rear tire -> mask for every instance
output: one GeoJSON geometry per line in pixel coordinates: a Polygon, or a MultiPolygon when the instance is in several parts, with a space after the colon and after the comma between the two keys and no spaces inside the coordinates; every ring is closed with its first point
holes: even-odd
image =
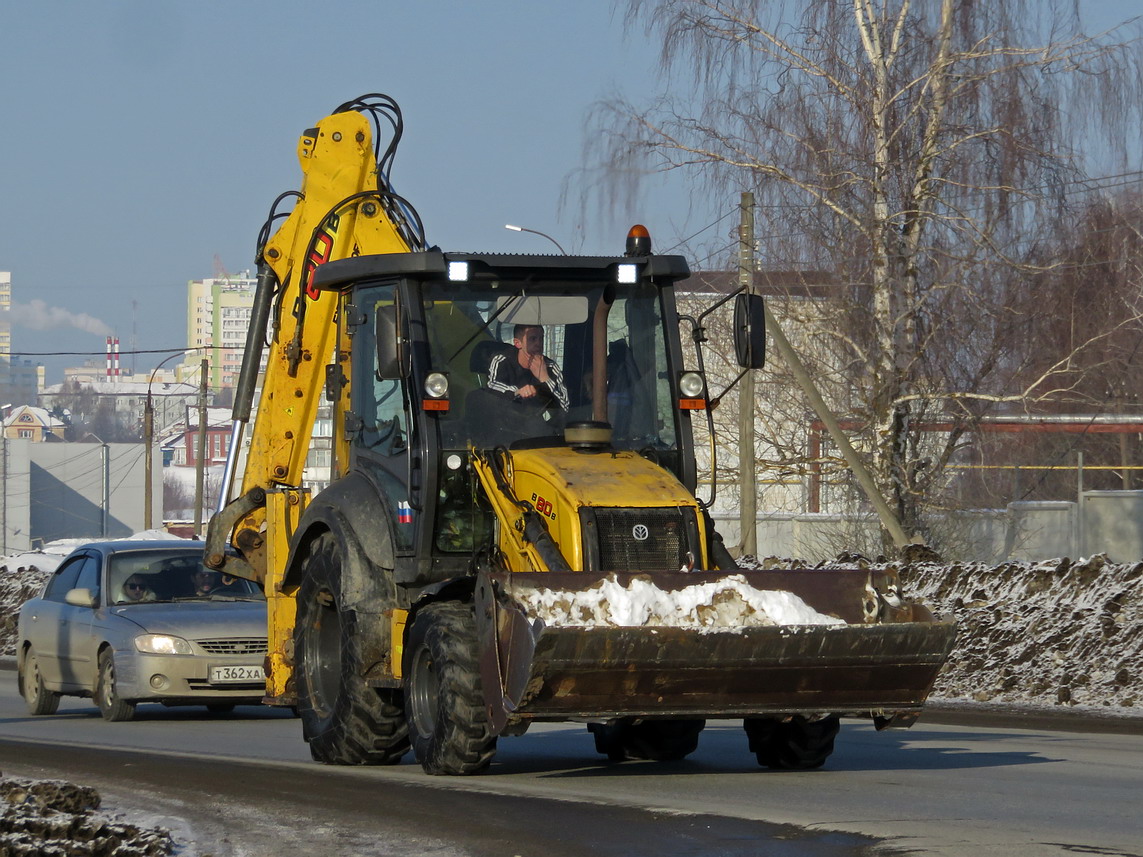
{"type": "Polygon", "coordinates": [[[304,577],[298,594],[295,633],[296,679],[298,691],[298,712],[302,721],[304,739],[308,742],[312,758],[321,763],[344,765],[382,765],[398,763],[410,747],[400,692],[370,688],[366,683],[356,612],[344,607],[341,589],[342,553],[333,535],[326,533],[314,540],[303,562],[304,577]]]}
{"type": "Polygon", "coordinates": [[[98,663],[99,670],[95,692],[96,702],[104,719],[110,722],[124,722],[132,720],[135,714],[136,704],[123,699],[118,693],[113,655],[110,649],[105,649],[99,654],[98,663]]]}
{"type": "Polygon", "coordinates": [[[705,726],[705,719],[667,719],[663,720],[647,720],[637,723],[626,720],[605,724],[589,723],[589,731],[593,734],[597,752],[606,755],[612,761],[634,760],[677,761],[683,759],[697,749],[699,735],[705,726]]]}
{"type": "Polygon", "coordinates": [[[30,647],[26,652],[23,664],[23,669],[19,676],[20,691],[25,700],[27,708],[30,714],[35,716],[50,715],[57,711],[61,694],[46,690],[36,655],[30,647]]]}
{"type": "Polygon", "coordinates": [[[758,763],[762,766],[780,770],[813,770],[821,767],[833,752],[835,740],[840,728],[840,719],[836,714],[814,721],[808,721],[799,715],[785,722],[770,718],[747,718],[744,723],[751,751],[755,753],[758,763]]]}
{"type": "Polygon", "coordinates": [[[418,612],[412,626],[406,648],[406,705],[410,734],[416,758],[428,774],[463,775],[479,773],[488,767],[495,753],[497,739],[492,733],[484,706],[478,659],[478,645],[474,614],[471,606],[455,602],[429,604],[418,612]]]}

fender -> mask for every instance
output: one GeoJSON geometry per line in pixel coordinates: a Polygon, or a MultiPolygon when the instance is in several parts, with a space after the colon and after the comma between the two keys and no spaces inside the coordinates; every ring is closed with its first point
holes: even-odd
{"type": "Polygon", "coordinates": [[[367,680],[379,686],[387,686],[393,682],[391,625],[394,609],[398,606],[392,571],[395,558],[390,517],[374,486],[360,473],[351,473],[319,493],[304,511],[291,543],[283,589],[296,591],[301,582],[303,559],[311,542],[325,532],[333,533],[343,552],[341,579],[342,609],[356,613],[367,680]]]}
{"type": "Polygon", "coordinates": [[[382,578],[386,579],[387,604],[392,598],[392,571],[395,565],[395,556],[391,514],[375,486],[361,472],[353,472],[332,483],[311,501],[302,515],[291,542],[283,588],[296,588],[300,583],[300,559],[314,538],[324,532],[334,532],[345,547],[347,565],[356,565],[356,554],[369,569],[354,570],[352,585],[345,588],[346,595],[352,599],[354,609],[376,612],[377,604],[371,601],[382,578]]]}

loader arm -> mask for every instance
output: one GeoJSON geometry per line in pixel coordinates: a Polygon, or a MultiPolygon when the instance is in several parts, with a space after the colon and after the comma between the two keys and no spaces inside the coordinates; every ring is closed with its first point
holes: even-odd
{"type": "MultiPolygon", "coordinates": [[[[290,535],[307,499],[300,485],[330,358],[337,352],[333,374],[339,381],[340,402],[348,401],[349,348],[337,342],[336,316],[341,295],[311,288],[315,268],[329,261],[358,255],[406,252],[419,240],[418,228],[407,222],[400,198],[392,193],[374,147],[374,133],[361,100],[322,119],[301,135],[297,152],[303,175],[299,199],[289,216],[259,250],[259,294],[248,335],[235,410],[235,439],[241,439],[241,427],[249,416],[255,382],[265,347],[266,357],[261,398],[242,475],[240,492],[211,521],[207,535],[207,564],[231,574],[258,580],[269,590],[283,571],[290,535]],[[228,540],[238,556],[226,550],[228,540]]],[[[337,463],[344,472],[346,454],[344,440],[336,443],[337,463]]],[[[229,478],[235,468],[230,463],[223,498],[228,500],[229,478]]],[[[241,442],[232,442],[230,456],[238,456],[241,442]]]]}

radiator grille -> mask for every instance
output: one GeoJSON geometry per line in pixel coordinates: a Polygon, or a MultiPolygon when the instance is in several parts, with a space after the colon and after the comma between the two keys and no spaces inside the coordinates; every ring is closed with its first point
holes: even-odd
{"type": "Polygon", "coordinates": [[[222,638],[220,639],[204,639],[194,641],[210,654],[224,654],[241,655],[266,654],[268,647],[266,638],[222,638]]]}
{"type": "Polygon", "coordinates": [[[693,512],[686,508],[596,508],[594,514],[598,533],[601,569],[611,571],[676,571],[687,562],[687,552],[698,553],[688,543],[688,525],[693,519],[693,512]]]}

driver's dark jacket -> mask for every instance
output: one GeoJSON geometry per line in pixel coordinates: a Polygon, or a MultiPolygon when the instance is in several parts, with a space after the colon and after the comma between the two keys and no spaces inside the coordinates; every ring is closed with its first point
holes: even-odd
{"type": "Polygon", "coordinates": [[[494,356],[489,365],[488,378],[488,388],[494,391],[511,395],[517,395],[520,389],[529,385],[535,386],[537,391],[537,404],[555,405],[565,412],[569,410],[569,397],[561,371],[551,359],[544,357],[550,381],[546,384],[542,382],[529,370],[520,365],[517,352],[510,353],[501,353],[494,356]]]}

